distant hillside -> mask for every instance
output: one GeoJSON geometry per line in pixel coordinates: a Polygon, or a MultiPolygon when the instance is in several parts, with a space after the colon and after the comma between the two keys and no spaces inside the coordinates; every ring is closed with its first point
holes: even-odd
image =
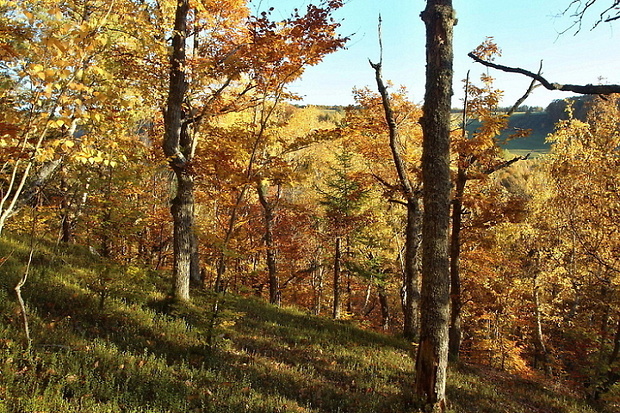
{"type": "MultiPolygon", "coordinates": [[[[554,122],[547,112],[536,112],[530,113],[522,112],[513,114],[509,121],[509,128],[500,136],[500,145],[514,155],[525,155],[530,153],[534,156],[550,152],[550,144],[546,142],[546,137],[554,131],[554,122]],[[520,138],[510,139],[510,136],[518,130],[522,130],[530,128],[531,132],[529,136],[520,138]]],[[[472,121],[467,128],[470,132],[474,132],[481,124],[476,121],[472,121]]]]}
{"type": "Polygon", "coordinates": [[[517,113],[511,116],[509,123],[509,129],[502,134],[501,138],[507,140],[502,145],[503,148],[517,155],[530,152],[536,154],[547,153],[550,149],[550,145],[546,140],[547,136],[553,132],[554,128],[554,122],[546,112],[540,112],[536,113],[517,113]],[[532,131],[529,136],[521,138],[509,139],[511,134],[517,130],[528,129],[532,131]]]}

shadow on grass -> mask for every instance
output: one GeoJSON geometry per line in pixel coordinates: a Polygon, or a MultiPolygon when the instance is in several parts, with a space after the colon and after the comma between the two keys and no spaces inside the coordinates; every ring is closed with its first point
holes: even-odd
{"type": "MultiPolygon", "coordinates": [[[[57,272],[72,271],[73,264],[53,265],[47,259],[32,276],[25,290],[25,296],[33,316],[33,334],[36,348],[60,354],[70,349],[74,355],[90,343],[98,341],[123,353],[163,360],[168,367],[189,369],[194,376],[209,375],[214,392],[199,395],[194,405],[201,405],[204,411],[253,411],[382,412],[405,411],[399,389],[408,378],[403,369],[409,362],[406,350],[407,344],[394,338],[362,330],[346,322],[335,322],[290,310],[283,310],[257,300],[226,296],[221,324],[217,329],[216,346],[210,350],[205,343],[211,315],[201,309],[210,307],[211,295],[196,292],[193,305],[179,305],[153,310],[153,306],[130,304],[110,298],[101,310],[97,293],[87,290],[84,281],[71,274],[59,276],[57,272]],[[214,405],[214,394],[219,394],[221,400],[214,405]]],[[[165,386],[170,399],[174,393],[181,399],[189,397],[189,391],[175,380],[159,379],[140,371],[124,370],[110,378],[102,371],[98,380],[126,384],[114,386],[137,394],[126,398],[134,403],[143,402],[163,397],[159,388],[165,386]]],[[[115,398],[102,386],[93,397],[102,402],[109,402],[115,398]]],[[[63,396],[79,394],[74,385],[62,387],[63,396]]],[[[5,287],[10,287],[12,281],[5,280],[5,287]]]]}

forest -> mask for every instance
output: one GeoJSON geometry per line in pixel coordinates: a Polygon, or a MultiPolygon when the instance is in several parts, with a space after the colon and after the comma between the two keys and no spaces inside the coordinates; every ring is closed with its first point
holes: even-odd
{"type": "MultiPolygon", "coordinates": [[[[338,33],[339,24],[332,16],[345,2],[331,0],[299,10],[279,21],[271,9],[254,16],[246,0],[49,0],[0,2],[0,412],[615,412],[620,407],[620,95],[607,89],[552,102],[542,113],[517,101],[513,107],[500,107],[502,93],[488,69],[455,84],[452,102],[428,89],[424,104],[409,101],[407,90],[383,79],[381,59],[368,65],[369,87],[353,89],[354,106],[304,106],[287,88],[324,57],[345,47],[349,38],[338,33]],[[430,136],[446,137],[431,145],[430,136]]],[[[436,18],[450,20],[451,1],[430,1],[421,16],[431,31],[436,18]]],[[[471,53],[475,59],[490,63],[502,52],[490,37],[471,53]]],[[[525,96],[546,80],[537,74],[525,96]]]]}

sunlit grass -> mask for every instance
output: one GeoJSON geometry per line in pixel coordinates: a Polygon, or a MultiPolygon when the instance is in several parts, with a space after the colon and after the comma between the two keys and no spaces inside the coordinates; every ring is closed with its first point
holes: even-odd
{"type": "MultiPolygon", "coordinates": [[[[204,292],[194,292],[192,304],[174,305],[166,299],[169,280],[165,275],[135,267],[123,267],[103,261],[84,248],[39,242],[31,277],[24,288],[34,343],[31,351],[26,351],[22,321],[13,288],[23,271],[29,245],[13,238],[0,239],[0,259],[6,258],[0,267],[0,412],[154,412],[358,412],[362,413],[413,412],[408,402],[413,380],[413,364],[410,345],[401,339],[361,329],[351,322],[336,322],[291,308],[279,309],[258,299],[229,295],[225,297],[213,334],[211,346],[207,345],[212,323],[211,309],[214,296],[204,292]],[[101,304],[102,287],[107,294],[101,304]]],[[[594,412],[576,399],[537,384],[470,368],[451,370],[448,392],[453,412],[594,412]]]]}

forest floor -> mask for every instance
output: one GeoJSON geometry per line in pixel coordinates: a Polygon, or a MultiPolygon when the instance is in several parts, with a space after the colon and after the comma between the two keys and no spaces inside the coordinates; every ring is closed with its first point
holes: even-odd
{"type": "MultiPolygon", "coordinates": [[[[28,350],[23,320],[14,288],[25,273],[30,249],[27,243],[9,237],[0,239],[0,413],[11,412],[235,412],[347,412],[372,413],[415,412],[409,402],[414,378],[410,344],[400,338],[365,330],[350,322],[337,322],[292,308],[276,308],[259,299],[228,294],[222,298],[216,318],[212,311],[217,296],[204,292],[194,292],[191,305],[173,305],[165,298],[169,279],[160,273],[128,265],[123,267],[104,261],[79,246],[60,246],[44,241],[38,241],[23,292],[32,342],[28,350]]],[[[554,413],[613,412],[618,407],[592,407],[560,385],[537,380],[528,380],[487,367],[462,364],[451,368],[447,390],[451,412],[502,413],[554,413]]]]}

